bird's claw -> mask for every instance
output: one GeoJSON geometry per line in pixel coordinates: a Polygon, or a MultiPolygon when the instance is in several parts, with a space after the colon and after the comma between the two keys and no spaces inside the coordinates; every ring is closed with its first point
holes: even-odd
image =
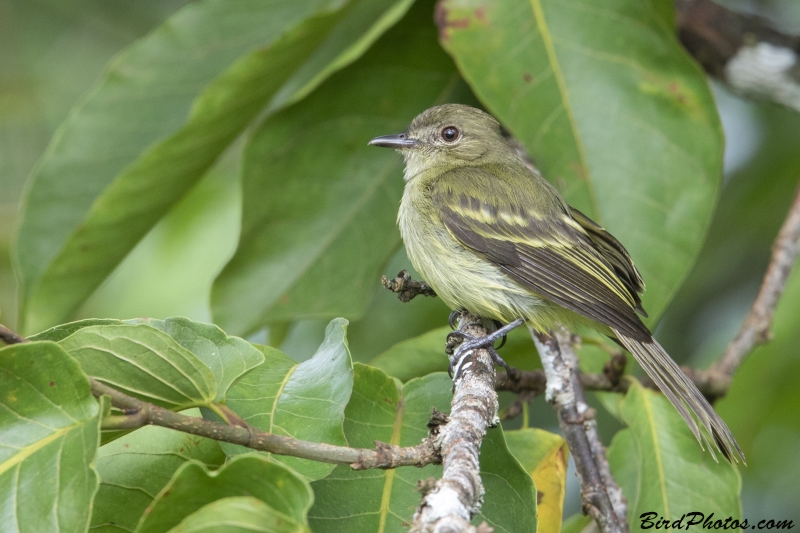
{"type": "MultiPolygon", "coordinates": [[[[497,350],[501,349],[506,343],[507,341],[507,334],[505,334],[500,338],[501,340],[500,345],[494,348],[497,350]]],[[[501,322],[497,320],[492,321],[494,322],[496,330],[500,330],[503,326],[502,322],[501,322]]]]}
{"type": "Polygon", "coordinates": [[[457,310],[452,310],[450,314],[448,319],[448,323],[451,329],[452,330],[456,330],[458,325],[457,322],[460,316],[464,311],[464,309],[459,309],[457,310]]]}
{"type": "MultiPolygon", "coordinates": [[[[493,345],[496,340],[500,338],[504,339],[508,332],[521,325],[524,321],[523,319],[516,319],[516,320],[504,326],[499,328],[494,332],[488,335],[481,337],[472,337],[460,331],[454,331],[448,334],[446,351],[452,355],[448,369],[448,374],[452,379],[455,372],[455,379],[458,379],[461,369],[461,365],[465,354],[472,350],[480,348],[485,348],[489,353],[495,365],[503,367],[506,371],[507,375],[511,375],[512,371],[510,366],[500,357],[493,345]],[[461,341],[458,345],[454,341],[460,337],[461,341]]],[[[503,342],[500,347],[505,343],[503,342]]]]}

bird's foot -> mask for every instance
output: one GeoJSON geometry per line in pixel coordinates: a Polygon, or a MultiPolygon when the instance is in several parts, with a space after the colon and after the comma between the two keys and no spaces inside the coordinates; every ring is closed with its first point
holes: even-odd
{"type": "Polygon", "coordinates": [[[506,334],[524,323],[524,319],[518,318],[510,323],[483,337],[473,337],[459,331],[454,331],[449,334],[447,338],[448,351],[452,351],[448,373],[452,379],[454,375],[458,378],[461,368],[461,364],[466,354],[475,349],[484,348],[488,351],[495,365],[503,367],[507,372],[509,376],[512,372],[510,366],[498,355],[493,345],[496,340],[501,338],[505,339],[506,334]],[[460,337],[460,343],[456,345],[455,341],[460,337]]]}

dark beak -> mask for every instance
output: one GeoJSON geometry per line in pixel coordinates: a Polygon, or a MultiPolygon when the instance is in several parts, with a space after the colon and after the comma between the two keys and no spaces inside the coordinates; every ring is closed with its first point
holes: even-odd
{"type": "Polygon", "coordinates": [[[409,138],[404,132],[400,134],[380,136],[369,141],[368,145],[373,146],[384,147],[398,149],[407,149],[415,147],[418,143],[418,141],[409,138]]]}

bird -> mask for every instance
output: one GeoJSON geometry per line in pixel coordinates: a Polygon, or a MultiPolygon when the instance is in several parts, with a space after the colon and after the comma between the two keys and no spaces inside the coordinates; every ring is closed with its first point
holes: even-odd
{"type": "Polygon", "coordinates": [[[570,205],[539,172],[529,167],[504,137],[500,123],[488,113],[464,104],[444,104],[426,110],[414,118],[405,132],[373,138],[368,145],[396,149],[404,158],[404,188],[397,220],[410,262],[437,294],[452,310],[462,309],[488,319],[509,324],[503,331],[525,322],[533,331],[545,334],[559,327],[574,331],[588,326],[623,345],[673,404],[703,448],[704,440],[715,460],[714,447],[731,462],[745,459],[743,452],[724,421],[653,336],[639,315],[646,316],[641,299],[645,286],[641,276],[626,248],[600,225],[570,205]]]}

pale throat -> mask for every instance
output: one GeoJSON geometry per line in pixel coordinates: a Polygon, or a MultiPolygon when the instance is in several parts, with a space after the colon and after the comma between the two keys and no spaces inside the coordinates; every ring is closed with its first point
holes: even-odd
{"type": "Polygon", "coordinates": [[[407,182],[419,174],[426,170],[426,164],[423,159],[422,154],[414,150],[404,150],[402,153],[405,162],[404,179],[407,182]]]}

